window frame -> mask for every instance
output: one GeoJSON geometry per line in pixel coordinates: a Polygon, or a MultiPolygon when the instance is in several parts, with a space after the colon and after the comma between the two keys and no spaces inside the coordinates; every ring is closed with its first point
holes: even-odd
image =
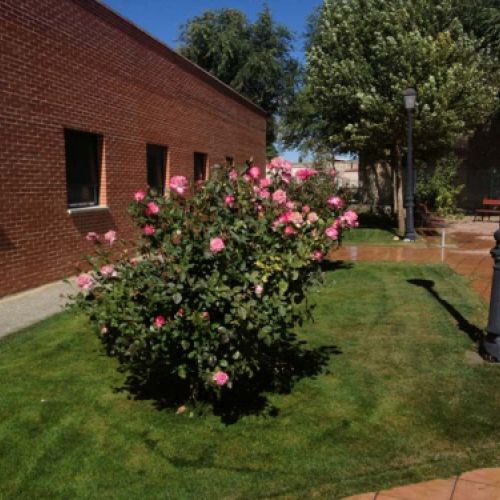
{"type": "Polygon", "coordinates": [[[150,158],[150,150],[153,148],[160,150],[162,154],[161,171],[161,188],[157,196],[165,196],[166,194],[167,165],[168,151],[168,147],[164,145],[152,143],[146,143],[146,169],[147,183],[150,189],[156,189],[158,186],[151,186],[150,181],[150,166],[149,162],[150,158]]]}

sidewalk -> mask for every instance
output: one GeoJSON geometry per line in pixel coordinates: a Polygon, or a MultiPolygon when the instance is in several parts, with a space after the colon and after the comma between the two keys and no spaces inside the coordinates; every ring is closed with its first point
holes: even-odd
{"type": "Polygon", "coordinates": [[[394,488],[376,493],[369,493],[348,497],[343,500],[500,500],[500,468],[493,468],[489,469],[482,469],[465,473],[459,476],[444,480],[439,479],[411,485],[394,488]]]}
{"type": "Polygon", "coordinates": [[[0,299],[0,338],[44,319],[52,315],[61,311],[66,301],[65,296],[76,291],[70,284],[60,281],[0,299]]]}

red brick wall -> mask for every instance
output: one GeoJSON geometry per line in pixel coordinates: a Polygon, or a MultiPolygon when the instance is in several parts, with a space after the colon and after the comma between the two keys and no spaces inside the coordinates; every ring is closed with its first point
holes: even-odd
{"type": "Polygon", "coordinates": [[[130,236],[132,228],[126,210],[134,191],[146,185],[146,143],[168,146],[168,175],[193,175],[193,155],[195,151],[207,153],[209,164],[222,163],[226,156],[233,156],[239,164],[252,155],[257,164],[263,164],[265,151],[265,118],[262,112],[226,87],[126,21],[93,0],[0,0],[0,296],[32,287],[72,274],[83,255],[92,248],[83,238],[88,231],[103,232],[113,227],[122,236],[130,236]],[[64,135],[65,128],[101,133],[104,138],[103,173],[101,203],[105,202],[110,210],[69,214],[67,204],[64,135]]]}

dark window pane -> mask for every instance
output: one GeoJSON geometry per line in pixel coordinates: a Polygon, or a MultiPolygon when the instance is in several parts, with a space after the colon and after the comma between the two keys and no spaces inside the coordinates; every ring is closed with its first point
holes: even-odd
{"type": "Polygon", "coordinates": [[[99,198],[100,145],[100,135],[77,131],[65,130],[65,137],[66,166],[67,178],[68,205],[71,207],[80,207],[97,205],[99,198]]]}
{"type": "Polygon", "coordinates": [[[233,167],[234,165],[234,157],[230,156],[227,156],[226,159],[226,166],[229,167],[233,167]]]}
{"type": "Polygon", "coordinates": [[[206,154],[202,153],[194,153],[194,178],[195,182],[197,181],[201,181],[206,179],[206,154]]]}
{"type": "Polygon", "coordinates": [[[149,187],[159,195],[164,195],[166,155],[166,148],[162,146],[147,144],[147,180],[149,187]]]}

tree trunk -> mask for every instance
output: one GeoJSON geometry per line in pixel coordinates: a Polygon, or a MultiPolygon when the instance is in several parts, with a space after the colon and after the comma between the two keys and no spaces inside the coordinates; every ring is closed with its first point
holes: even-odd
{"type": "Polygon", "coordinates": [[[400,145],[396,144],[393,157],[394,193],[394,206],[398,221],[398,231],[401,236],[405,234],[405,212],[404,207],[403,184],[403,157],[400,145]]]}

